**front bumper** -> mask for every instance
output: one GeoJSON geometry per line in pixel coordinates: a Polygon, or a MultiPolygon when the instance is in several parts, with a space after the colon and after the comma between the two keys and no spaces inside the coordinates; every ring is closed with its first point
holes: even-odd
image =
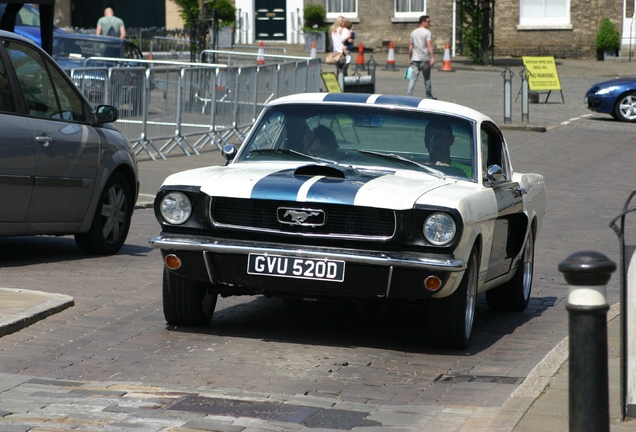
{"type": "Polygon", "coordinates": [[[595,112],[609,114],[613,113],[614,107],[615,97],[611,96],[599,96],[595,94],[591,93],[586,95],[585,100],[588,109],[595,112]]]}
{"type": "Polygon", "coordinates": [[[150,240],[151,247],[162,250],[162,255],[174,254],[181,259],[183,266],[174,272],[186,278],[196,279],[215,284],[222,294],[231,295],[264,293],[298,295],[309,297],[327,297],[425,299],[434,294],[423,287],[423,281],[429,276],[436,276],[444,282],[438,292],[449,285],[456,286],[467,264],[449,255],[426,253],[364,250],[233,240],[191,235],[164,234],[150,240]],[[344,261],[346,266],[346,276],[343,282],[298,279],[247,274],[248,254],[259,254],[325,260],[344,261]]]}

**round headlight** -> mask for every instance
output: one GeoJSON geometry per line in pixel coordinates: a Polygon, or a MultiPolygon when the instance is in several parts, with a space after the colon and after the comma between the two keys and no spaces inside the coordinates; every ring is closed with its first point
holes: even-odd
{"type": "Polygon", "coordinates": [[[456,233],[456,225],[452,217],[444,213],[434,213],[427,217],[423,225],[423,233],[427,241],[437,246],[442,246],[447,244],[452,241],[456,233]]]}
{"type": "Polygon", "coordinates": [[[177,225],[185,223],[188,220],[192,213],[192,207],[190,199],[184,194],[180,192],[170,192],[162,198],[160,206],[160,212],[163,218],[169,223],[177,225]]]}

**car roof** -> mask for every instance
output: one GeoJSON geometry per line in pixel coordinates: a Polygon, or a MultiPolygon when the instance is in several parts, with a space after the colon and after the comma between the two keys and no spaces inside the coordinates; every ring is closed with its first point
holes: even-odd
{"type": "Polygon", "coordinates": [[[116,43],[120,43],[122,44],[126,42],[125,40],[117,37],[98,35],[93,34],[73,33],[66,33],[64,34],[58,34],[54,35],[54,39],[64,39],[83,40],[87,40],[100,42],[116,43]]]}
{"type": "Polygon", "coordinates": [[[312,103],[319,102],[352,105],[373,105],[379,107],[398,109],[403,108],[408,108],[433,112],[444,113],[455,116],[459,116],[480,122],[487,121],[492,121],[489,117],[473,109],[453,103],[429,99],[407,96],[377,94],[355,93],[302,93],[282,97],[271,101],[268,105],[273,105],[293,103],[312,103]]]}
{"type": "Polygon", "coordinates": [[[0,36],[4,39],[13,39],[18,40],[23,42],[27,42],[37,46],[37,44],[32,40],[26,37],[13,32],[11,32],[4,30],[0,30],[0,36]]]}

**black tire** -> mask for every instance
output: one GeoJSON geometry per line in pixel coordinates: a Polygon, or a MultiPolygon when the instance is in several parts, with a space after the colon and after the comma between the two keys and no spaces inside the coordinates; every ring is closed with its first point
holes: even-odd
{"type": "Polygon", "coordinates": [[[164,316],[167,323],[173,325],[196,326],[203,326],[209,324],[212,318],[218,297],[218,294],[211,290],[212,285],[208,283],[188,279],[177,275],[164,267],[163,280],[163,306],[164,316]]]}
{"type": "Polygon", "coordinates": [[[618,98],[615,104],[614,109],[615,118],[621,121],[628,122],[636,122],[636,92],[628,92],[618,98]]]}
{"type": "Polygon", "coordinates": [[[427,336],[429,343],[435,346],[454,349],[464,349],[468,347],[473,328],[476,306],[479,265],[479,251],[474,247],[469,258],[461,283],[452,295],[442,298],[430,298],[427,302],[427,336]]]}
{"type": "Polygon", "coordinates": [[[486,299],[489,308],[494,311],[517,312],[523,311],[527,308],[531,295],[531,291],[534,267],[534,250],[535,238],[534,229],[531,229],[528,235],[522,256],[522,260],[519,264],[512,279],[509,281],[497,287],[486,292],[486,299]]]}
{"type": "Polygon", "coordinates": [[[123,174],[115,172],[109,179],[101,194],[89,231],[85,233],[75,234],[76,245],[84,252],[89,254],[106,255],[114,254],[120,250],[126,240],[129,230],[134,207],[133,196],[130,185],[123,174]]]}

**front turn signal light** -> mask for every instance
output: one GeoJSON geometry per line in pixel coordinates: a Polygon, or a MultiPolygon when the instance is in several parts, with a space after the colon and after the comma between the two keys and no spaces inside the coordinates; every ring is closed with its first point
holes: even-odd
{"type": "Polygon", "coordinates": [[[182,265],[182,261],[177,256],[173,254],[168,254],[164,259],[164,261],[167,267],[172,270],[175,270],[179,269],[182,265]]]}

